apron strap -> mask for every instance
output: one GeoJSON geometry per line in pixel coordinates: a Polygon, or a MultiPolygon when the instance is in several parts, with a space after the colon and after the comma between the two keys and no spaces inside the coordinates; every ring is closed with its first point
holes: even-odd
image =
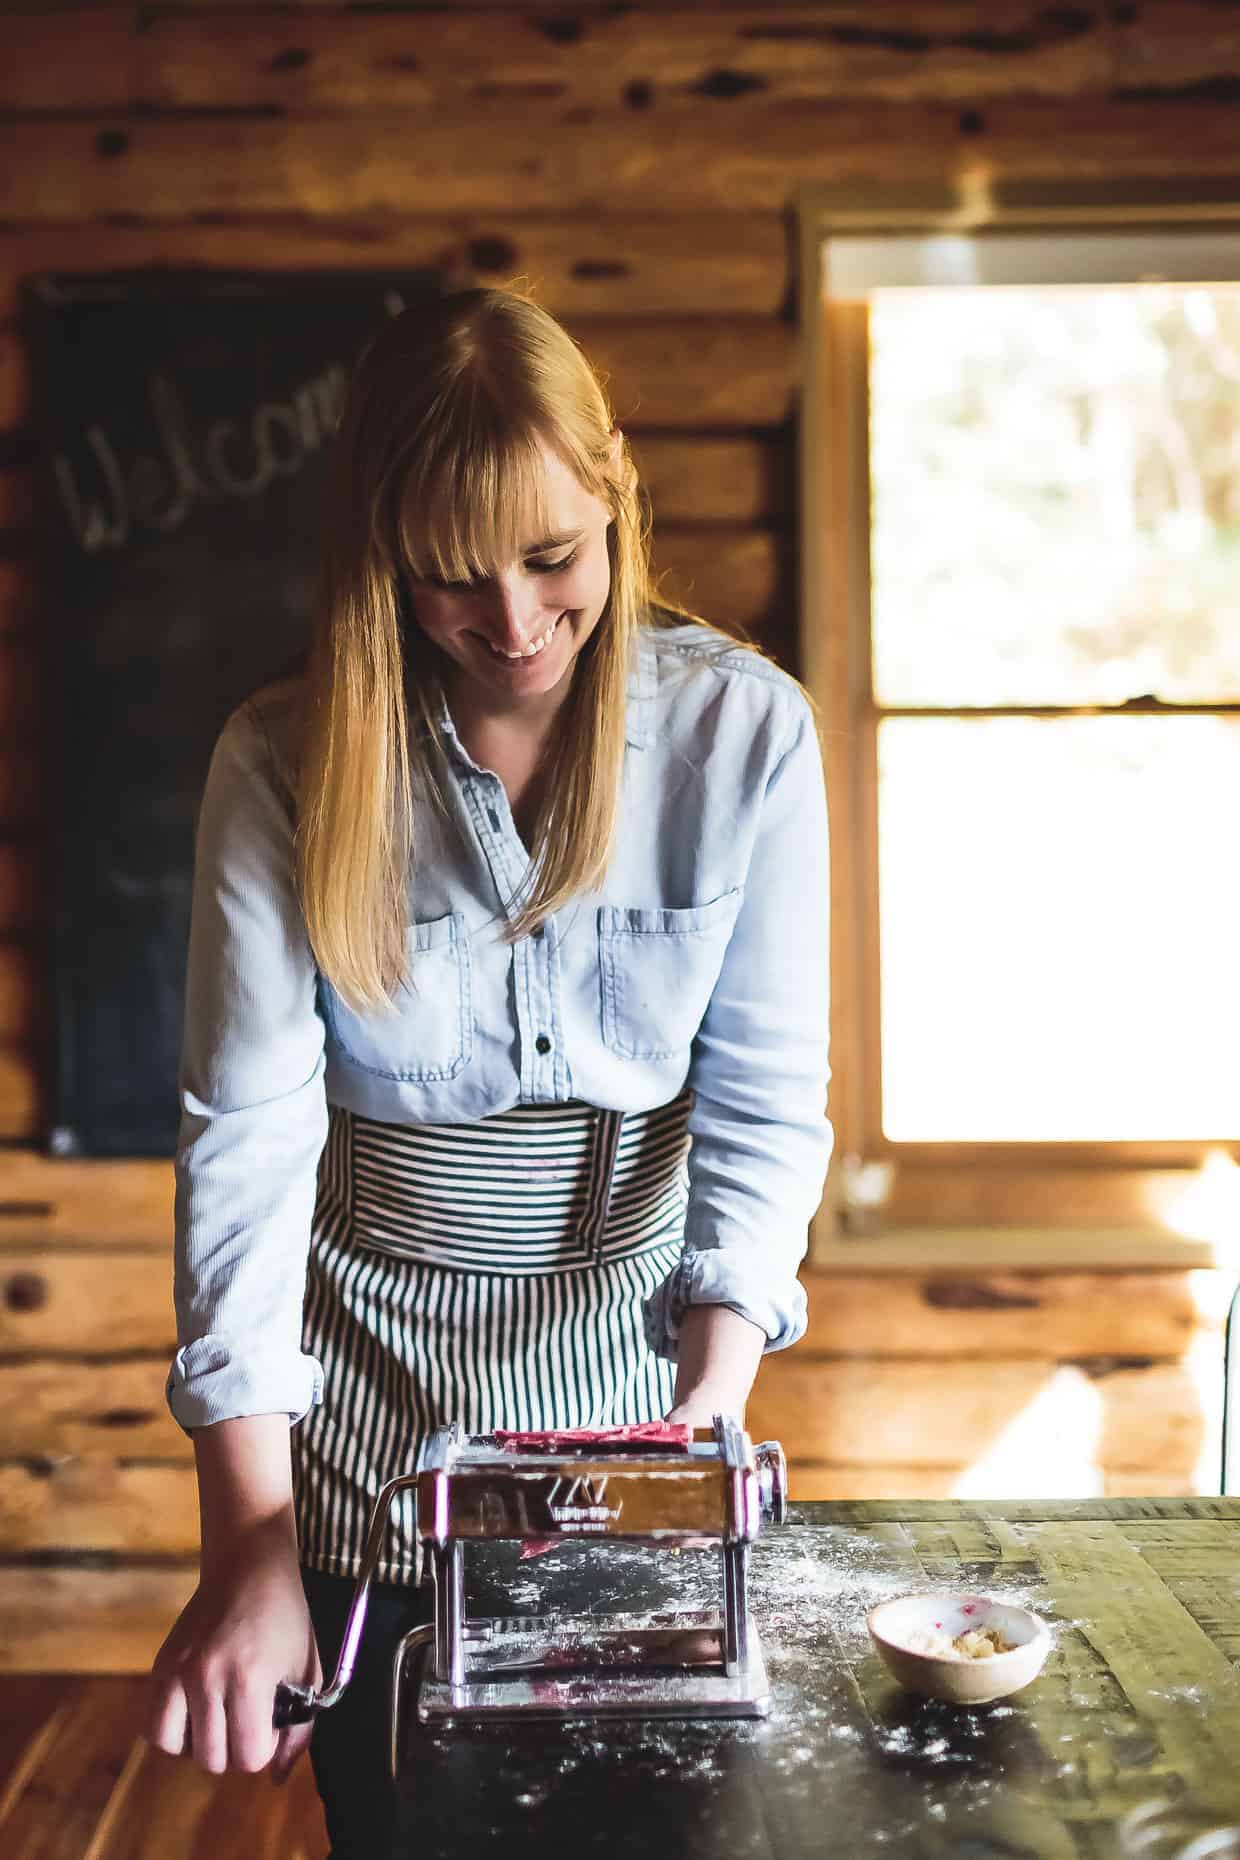
{"type": "Polygon", "coordinates": [[[589,1199],[584,1220],[576,1236],[596,1260],[601,1259],[614,1179],[616,1162],[625,1113],[618,1110],[598,1109],[595,1116],[591,1148],[591,1175],[589,1199]]]}

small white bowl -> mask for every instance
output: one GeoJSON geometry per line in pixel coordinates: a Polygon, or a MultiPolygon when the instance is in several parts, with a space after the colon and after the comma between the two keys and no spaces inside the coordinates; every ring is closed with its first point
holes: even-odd
{"type": "Polygon", "coordinates": [[[915,1594],[882,1603],[867,1613],[867,1625],[876,1650],[899,1683],[925,1696],[957,1704],[980,1704],[1007,1696],[1027,1686],[1040,1672],[1053,1643],[1047,1624],[1029,1610],[979,1595],[940,1592],[915,1594]],[[915,1651],[907,1644],[910,1638],[937,1629],[953,1638],[970,1629],[997,1627],[1012,1649],[977,1659],[960,1656],[941,1656],[915,1651]]]}

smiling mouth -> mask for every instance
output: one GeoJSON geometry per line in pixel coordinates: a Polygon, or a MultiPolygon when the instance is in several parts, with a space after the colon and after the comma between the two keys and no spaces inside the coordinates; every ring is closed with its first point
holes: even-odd
{"type": "Polygon", "coordinates": [[[518,652],[509,653],[496,647],[488,640],[483,640],[491,655],[507,663],[512,663],[538,656],[550,643],[564,616],[560,615],[543,633],[518,652]]]}

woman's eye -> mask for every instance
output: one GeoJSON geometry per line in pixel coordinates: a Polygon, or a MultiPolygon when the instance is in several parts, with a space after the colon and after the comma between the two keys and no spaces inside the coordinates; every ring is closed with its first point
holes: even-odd
{"type": "MultiPolygon", "coordinates": [[[[439,590],[462,593],[474,591],[486,584],[486,578],[474,580],[457,580],[443,579],[428,575],[422,578],[427,585],[439,590]]],[[[531,562],[529,566],[533,572],[544,575],[564,572],[576,561],[579,551],[575,549],[565,557],[553,563],[543,562],[531,562]]]]}

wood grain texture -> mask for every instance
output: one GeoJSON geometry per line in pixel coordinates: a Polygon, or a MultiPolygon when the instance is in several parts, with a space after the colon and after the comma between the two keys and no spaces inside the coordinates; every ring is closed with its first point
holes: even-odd
{"type": "Polygon", "coordinates": [[[1221,1249],[1203,1233],[1191,1238],[1182,1232],[1144,1223],[1124,1226],[931,1225],[909,1226],[876,1235],[840,1237],[829,1232],[812,1239],[810,1256],[815,1271],[828,1278],[838,1272],[873,1276],[878,1280],[926,1271],[967,1276],[988,1273],[1001,1261],[1005,1270],[1058,1273],[1085,1269],[1103,1274],[1115,1271],[1204,1272],[1212,1281],[1222,1269],[1232,1270],[1221,1249]]]}
{"type": "Polygon", "coordinates": [[[848,1526],[897,1525],[899,1535],[906,1535],[909,1528],[937,1522],[958,1530],[970,1525],[993,1529],[997,1520],[1021,1524],[1090,1520],[1119,1521],[1125,1526],[1219,1520],[1226,1522],[1240,1521],[1240,1498],[1233,1496],[1197,1496],[1185,1499],[1149,1495],[1118,1500],[1097,1498],[1007,1500],[1000,1503],[968,1499],[914,1501],[877,1499],[836,1504],[829,1511],[803,1510],[806,1520],[819,1519],[848,1526]]]}
{"type": "Polygon", "coordinates": [[[794,501],[792,465],[787,434],[778,428],[773,434],[741,438],[689,435],[638,435],[631,447],[638,474],[650,497],[656,543],[661,539],[666,525],[690,523],[791,526],[794,501]]]}
{"type": "Polygon", "coordinates": [[[795,349],[791,330],[781,321],[760,319],[663,319],[627,324],[602,319],[569,321],[567,326],[602,376],[618,420],[628,430],[676,428],[701,432],[782,426],[794,409],[795,349]]]}
{"type": "Polygon", "coordinates": [[[1104,1471],[1157,1467],[1184,1479],[1200,1462],[1216,1465],[1221,1401],[1220,1381],[1203,1391],[1195,1374],[1182,1363],[1157,1363],[1139,1368],[1085,1367],[1026,1359],[985,1361],[848,1359],[799,1360],[794,1352],[766,1357],[746,1411],[753,1438],[780,1438],[790,1460],[841,1465],[994,1466],[993,1496],[1013,1496],[1036,1480],[1058,1480],[1060,1490],[1100,1490],[1104,1471]]]}
{"type": "Polygon", "coordinates": [[[99,1693],[87,1685],[76,1696],[64,1699],[55,1711],[48,1736],[21,1765],[0,1808],[0,1839],[10,1860],[42,1860],[46,1857],[86,1855],[114,1797],[129,1786],[130,1760],[142,1727],[141,1688],[107,1688],[107,1710],[99,1693]]]}
{"type": "MultiPolygon", "coordinates": [[[[26,944],[0,940],[0,1040],[31,1043],[44,1038],[50,1029],[46,989],[46,962],[42,951],[26,944]]],[[[0,885],[4,877],[4,862],[0,857],[0,885]]],[[[19,915],[27,900],[22,898],[19,905],[19,915]]]]}
{"type": "MultiPolygon", "coordinates": [[[[1104,1676],[1139,1714],[1154,1749],[1148,1761],[1152,1793],[1170,1789],[1185,1775],[1198,1775],[1205,1790],[1235,1801],[1234,1740],[1229,1724],[1240,1703],[1240,1678],[1226,1655],[1181,1605],[1171,1586],[1145,1558],[1118,1522],[1095,1520],[1034,1527],[1025,1539],[1040,1577],[1079,1626],[1081,1667],[1104,1676]],[[1199,1708],[1185,1709],[1184,1691],[1199,1688],[1199,1708]]],[[[1220,1568],[1234,1553],[1236,1531],[1225,1526],[1216,1553],[1220,1568]]],[[[1126,1756],[1103,1745],[1098,1756],[1112,1759],[1116,1770],[1108,1779],[1114,1787],[1126,1756]]]]}
{"type": "Polygon", "coordinates": [[[196,1571],[194,1565],[160,1565],[98,1566],[103,1559],[95,1559],[95,1566],[15,1565],[4,1570],[0,1591],[0,1672],[39,1672],[146,1673],[166,1634],[195,1587],[196,1571]]]}
{"type": "Polygon", "coordinates": [[[956,1486],[967,1469],[962,1466],[906,1466],[886,1464],[836,1465],[793,1460],[789,1467],[791,1499],[798,1505],[821,1501],[872,1499],[947,1499],[954,1495],[956,1486]]]}
{"type": "Polygon", "coordinates": [[[794,642],[791,609],[794,577],[791,546],[769,532],[685,531],[664,528],[657,537],[652,564],[656,586],[717,625],[745,627],[756,640],[768,636],[788,653],[794,642]]]}
{"type": "Polygon", "coordinates": [[[105,1461],[141,1459],[192,1462],[191,1440],[174,1422],[166,1406],[164,1391],[169,1355],[120,1359],[0,1361],[0,1460],[29,1459],[54,1465],[67,1455],[105,1461]]]}
{"type": "Polygon", "coordinates": [[[1202,1519],[1176,1526],[1165,1520],[1124,1524],[1123,1533],[1201,1627],[1213,1644],[1240,1666],[1240,1625],[1235,1618],[1234,1601],[1236,1589],[1232,1533],[1224,1520],[1202,1519]]]}
{"type": "MultiPolygon", "coordinates": [[[[0,319],[17,315],[21,278],[59,269],[93,271],[155,266],[272,270],[439,268],[461,283],[523,287],[555,314],[567,316],[688,315],[695,316],[778,315],[788,299],[791,276],[790,240],[781,212],[653,217],[610,210],[604,216],[532,211],[528,202],[500,196],[477,214],[454,214],[437,202],[421,214],[407,199],[391,214],[273,218],[244,207],[227,223],[140,218],[138,223],[114,224],[85,219],[0,226],[0,319]]],[[[0,394],[0,430],[17,424],[12,391],[0,394]]],[[[0,390],[3,384],[6,351],[0,322],[0,390]]],[[[7,350],[17,361],[21,352],[12,337],[7,350]]]]}
{"type": "Polygon", "coordinates": [[[0,1354],[85,1354],[106,1349],[109,1355],[142,1351],[171,1352],[176,1342],[170,1270],[152,1271],[151,1260],[142,1253],[76,1253],[66,1250],[46,1253],[11,1251],[0,1260],[0,1354]]]}
{"type": "Polygon", "coordinates": [[[264,1776],[230,1775],[222,1779],[208,1777],[191,1763],[141,1746],[136,1753],[137,1766],[130,1788],[113,1811],[98,1860],[205,1860],[320,1860],[328,1848],[323,1818],[308,1761],[301,1762],[286,1788],[277,1788],[264,1776]]]}
{"type": "Polygon", "coordinates": [[[55,1158],[28,1148],[0,1149],[0,1254],[22,1248],[52,1246],[151,1249],[167,1254],[171,1241],[175,1184],[172,1160],[80,1160],[55,1158]]]}
{"type": "Polygon", "coordinates": [[[209,1777],[190,1761],[171,1758],[147,1745],[141,1735],[148,1703],[146,1681],[140,1677],[60,1678],[33,1676],[3,1680],[4,1716],[12,1730],[0,1779],[0,1843],[9,1860],[321,1860],[328,1849],[321,1811],[307,1761],[299,1765],[285,1790],[276,1789],[266,1776],[209,1777]]]}
{"type": "Polygon", "coordinates": [[[991,1356],[1069,1361],[1081,1357],[1180,1357],[1200,1332],[1221,1333],[1232,1285],[1231,1274],[1205,1272],[948,1272],[929,1271],[888,1274],[802,1272],[811,1311],[809,1330],[790,1362],[820,1356],[934,1357],[955,1360],[991,1356]]]}
{"type": "Polygon", "coordinates": [[[107,1460],[46,1457],[18,1463],[0,1463],[0,1551],[8,1555],[72,1551],[115,1551],[137,1556],[196,1556],[199,1548],[199,1520],[194,1471],[189,1466],[118,1464],[107,1460]]]}
{"type": "MultiPolygon", "coordinates": [[[[1170,1810],[1162,1848],[1152,1823],[1127,1822],[1133,1834],[1144,1824],[1150,1852],[1187,1853],[1189,1839],[1240,1810],[1235,1767],[1225,1748],[1240,1710],[1240,1679],[1228,1651],[1238,1614],[1235,1592],[1197,1621],[1181,1600],[1202,1580],[1173,1567],[1182,1556],[1222,1577],[1234,1562],[1240,1506],[1223,1500],[1213,1517],[1193,1501],[1151,1500],[1127,1504],[1101,1501],[1078,1506],[910,1504],[808,1507],[804,1515],[822,1535],[823,1557],[840,1559],[844,1596],[857,1595],[858,1617],[844,1625],[846,1646],[863,1647],[862,1608],[877,1593],[948,1586],[1022,1600],[1050,1622],[1056,1643],[1041,1678],[1007,1704],[1019,1736],[1021,1787],[1004,1788],[989,1762],[994,1742],[969,1747],[991,1782],[974,1796],[968,1827],[984,1851],[1012,1851],[1055,1860],[1135,1849],[1120,1836],[1124,1818],[1158,1805],[1170,1810]],[[1151,1529],[1163,1567],[1148,1553],[1151,1529]]],[[[876,1660],[859,1657],[851,1667],[872,1727],[904,1728],[899,1745],[913,1760],[937,1738],[953,1747],[953,1720],[893,1695],[890,1678],[876,1660]]],[[[925,1789],[934,1790],[934,1770],[918,1765],[925,1789]]],[[[942,1853],[963,1852],[962,1833],[942,1853]]]]}
{"type": "Polygon", "coordinates": [[[32,1047],[0,1046],[0,1143],[31,1143],[43,1126],[42,1055],[32,1047]]]}
{"type": "Polygon", "coordinates": [[[1113,86],[1118,94],[1143,100],[1148,107],[1158,107],[1161,101],[1178,93],[1199,92],[1203,100],[1224,92],[1228,84],[1240,78],[1240,42],[1234,10],[1221,8],[1207,0],[1143,0],[1139,7],[1116,9],[1112,30],[1113,86]]]}
{"type": "MultiPolygon", "coordinates": [[[[140,33],[128,27],[127,9],[99,8],[83,19],[54,15],[31,21],[0,90],[0,107],[16,111],[201,110],[328,115],[382,107],[421,115],[438,105],[460,109],[488,97],[525,98],[537,109],[608,106],[640,86],[672,100],[762,95],[767,101],[949,98],[967,101],[1012,93],[1065,95],[1106,88],[1113,69],[1112,35],[1105,17],[1054,13],[1027,3],[990,5],[983,30],[968,6],[884,1],[882,23],[867,31],[856,25],[856,10],[802,4],[700,9],[636,7],[576,13],[573,31],[517,8],[494,13],[484,35],[466,9],[390,10],[368,19],[364,36],[344,9],[231,8],[226,12],[154,12],[140,33]]],[[[1217,51],[1235,54],[1237,34],[1215,27],[1217,51]]]]}
{"type": "Polygon", "coordinates": [[[130,117],[120,112],[83,122],[12,118],[0,123],[0,217],[12,223],[128,217],[172,219],[195,215],[485,213],[516,197],[530,212],[589,214],[681,214],[784,211],[800,187],[959,180],[968,174],[1012,183],[1114,176],[1230,175],[1234,170],[1234,137],[1226,111],[1183,99],[1166,101],[1154,113],[1124,99],[999,100],[982,111],[940,103],[851,103],[682,101],[654,96],[651,108],[536,114],[507,100],[477,99],[469,110],[469,161],[461,160],[462,122],[450,111],[415,119],[394,111],[325,119],[231,116],[225,133],[208,138],[198,117],[130,117]]]}
{"type": "Polygon", "coordinates": [[[903,1154],[894,1171],[891,1193],[882,1210],[882,1227],[893,1232],[912,1226],[1017,1228],[1067,1226],[1082,1230],[1124,1228],[1167,1229],[1174,1235],[1184,1224],[1179,1209],[1191,1180],[1190,1166],[1161,1166],[1153,1156],[1120,1155],[1070,1158],[1048,1155],[1040,1167],[1015,1158],[990,1160],[975,1150],[967,1157],[960,1146],[939,1145],[940,1158],[903,1154]],[[968,1165],[944,1169],[944,1159],[968,1165]]]}
{"type": "Polygon", "coordinates": [[[1103,1496],[1118,1498],[1138,1497],[1153,1494],[1171,1497],[1199,1495],[1204,1486],[1194,1473],[1178,1469],[1166,1470],[1157,1466],[1114,1469],[1105,1469],[1102,1484],[1103,1496]]]}
{"type": "MultiPolygon", "coordinates": [[[[799,1460],[790,1466],[790,1490],[794,1502],[870,1499],[949,1499],[969,1489],[971,1469],[967,1466],[905,1466],[886,1464],[826,1465],[799,1460]]],[[[1121,1471],[1104,1470],[1100,1482],[1103,1498],[1128,1498],[1155,1494],[1171,1498],[1196,1496],[1195,1479],[1181,1469],[1150,1466],[1121,1471]]]]}

